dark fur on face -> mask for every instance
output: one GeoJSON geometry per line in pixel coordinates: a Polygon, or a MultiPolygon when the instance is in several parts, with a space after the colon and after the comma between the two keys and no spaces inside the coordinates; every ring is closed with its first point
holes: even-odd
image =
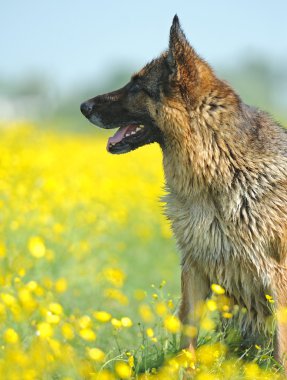
{"type": "Polygon", "coordinates": [[[120,128],[113,138],[109,139],[107,147],[108,151],[112,153],[125,153],[135,149],[143,145],[155,142],[163,145],[163,136],[148,108],[149,101],[157,102],[160,98],[160,84],[163,80],[164,76],[161,69],[165,69],[166,65],[163,57],[153,61],[145,67],[144,71],[134,75],[129,83],[119,90],[92,98],[81,105],[81,111],[91,122],[102,128],[109,129],[120,128]]]}

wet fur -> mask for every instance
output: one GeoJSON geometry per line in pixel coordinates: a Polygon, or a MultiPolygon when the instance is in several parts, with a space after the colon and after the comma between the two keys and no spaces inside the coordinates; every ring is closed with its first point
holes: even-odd
{"type": "MultiPolygon", "coordinates": [[[[170,221],[181,254],[182,276],[182,301],[179,314],[182,323],[199,324],[195,311],[196,304],[207,297],[212,283],[221,284],[234,302],[247,309],[247,317],[240,327],[243,331],[249,329],[254,332],[266,332],[266,322],[270,313],[264,294],[273,295],[277,308],[287,306],[287,278],[286,267],[287,245],[287,132],[263,111],[245,105],[229,85],[217,78],[208,64],[200,58],[188,42],[176,16],[170,31],[169,49],[133,77],[131,83],[141,83],[142,91],[132,93],[124,88],[117,97],[115,107],[109,102],[104,108],[102,97],[95,98],[95,117],[100,117],[104,126],[104,119],[121,120],[121,109],[134,115],[139,114],[158,128],[161,138],[157,140],[162,148],[166,187],[168,194],[165,198],[167,215],[170,221]]],[[[283,357],[287,351],[286,324],[279,322],[277,328],[275,352],[278,359],[283,357]]],[[[183,346],[196,345],[196,338],[189,342],[186,338],[181,341],[183,346]]]]}

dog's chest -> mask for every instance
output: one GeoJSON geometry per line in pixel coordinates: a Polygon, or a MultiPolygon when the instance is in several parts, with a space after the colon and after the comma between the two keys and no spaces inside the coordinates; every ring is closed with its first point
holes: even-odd
{"type": "Polygon", "coordinates": [[[254,307],[257,311],[257,322],[258,326],[263,323],[265,316],[268,312],[265,306],[265,298],[264,294],[269,294],[270,278],[261,261],[260,256],[253,246],[240,237],[238,230],[223,220],[218,213],[216,206],[206,199],[200,197],[194,198],[191,202],[185,203],[179,201],[171,196],[167,196],[167,214],[172,223],[172,228],[182,255],[182,265],[187,271],[191,265],[198,271],[205,275],[210,283],[218,283],[224,287],[229,295],[239,304],[250,310],[254,307]]]}
{"type": "MultiPolygon", "coordinates": [[[[190,266],[195,266],[200,271],[205,274],[211,283],[214,282],[224,285],[231,294],[237,293],[244,283],[252,283],[261,265],[261,253],[257,252],[256,245],[245,239],[230,221],[226,221],[218,212],[218,207],[207,197],[195,197],[189,201],[184,203],[179,201],[177,198],[170,196],[167,200],[167,213],[172,223],[172,228],[181,252],[181,259],[182,265],[186,270],[190,266]]],[[[268,275],[261,271],[259,278],[261,283],[267,285],[269,281],[268,275]]]]}
{"type": "Polygon", "coordinates": [[[172,227],[180,249],[182,253],[182,261],[190,260],[199,264],[203,263],[205,266],[210,265],[214,267],[229,259],[232,254],[233,248],[225,226],[218,216],[215,206],[205,198],[201,197],[195,197],[192,201],[183,203],[170,196],[167,203],[167,214],[172,223],[172,227]]]}

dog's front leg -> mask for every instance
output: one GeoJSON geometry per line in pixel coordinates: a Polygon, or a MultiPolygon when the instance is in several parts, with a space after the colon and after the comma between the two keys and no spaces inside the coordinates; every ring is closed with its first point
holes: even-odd
{"type": "Polygon", "coordinates": [[[280,281],[280,279],[276,279],[276,284],[275,288],[277,312],[277,322],[275,340],[275,358],[283,365],[285,370],[285,374],[287,375],[287,319],[286,315],[287,305],[287,272],[284,272],[284,275],[282,277],[283,281],[280,281]]]}
{"type": "MultiPolygon", "coordinates": [[[[205,300],[208,295],[209,291],[209,282],[204,274],[200,272],[197,268],[191,267],[187,268],[183,267],[181,275],[181,289],[182,295],[181,302],[179,310],[179,318],[183,326],[195,326],[198,332],[200,317],[197,310],[201,303],[205,300]]],[[[196,348],[197,336],[197,332],[194,337],[188,336],[191,334],[186,334],[185,335],[183,331],[181,338],[181,348],[189,348],[192,352],[196,348]]]]}

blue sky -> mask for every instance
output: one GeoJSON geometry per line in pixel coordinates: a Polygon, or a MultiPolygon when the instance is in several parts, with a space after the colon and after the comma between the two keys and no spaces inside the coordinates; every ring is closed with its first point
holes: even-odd
{"type": "Polygon", "coordinates": [[[40,1],[36,0],[8,0],[0,5],[0,44],[1,48],[0,77],[19,79],[28,73],[43,73],[66,89],[76,84],[92,79],[106,77],[111,69],[118,65],[126,64],[137,69],[147,61],[156,56],[167,47],[169,29],[174,13],[178,14],[188,39],[198,52],[214,66],[235,64],[244,55],[261,53],[275,62],[287,60],[287,1],[248,0],[232,1],[228,0],[184,1],[159,0],[139,2],[135,1],[59,0],[40,1]]]}

